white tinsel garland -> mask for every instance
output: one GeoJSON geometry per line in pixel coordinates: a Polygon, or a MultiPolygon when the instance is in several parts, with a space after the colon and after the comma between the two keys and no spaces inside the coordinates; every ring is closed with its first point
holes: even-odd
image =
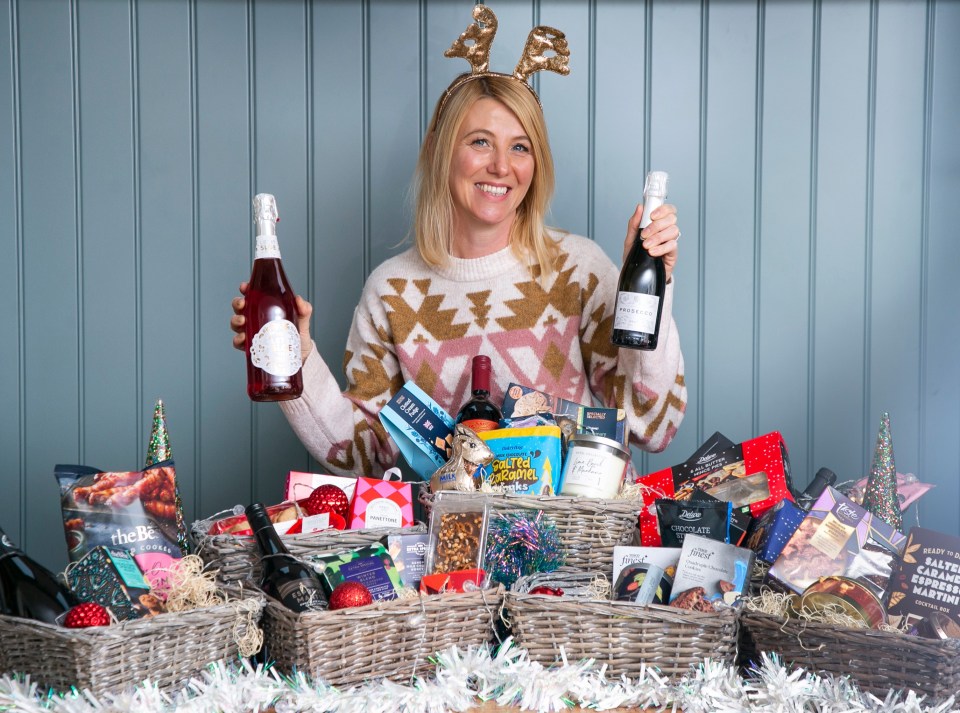
{"type": "Polygon", "coordinates": [[[178,691],[167,694],[148,681],[125,693],[96,695],[76,690],[60,695],[44,691],[28,679],[7,675],[0,678],[0,710],[21,713],[172,713],[231,713],[235,711],[263,711],[275,706],[277,713],[439,713],[467,711],[489,700],[521,710],[554,713],[576,706],[599,711],[627,707],[689,713],[946,713],[957,709],[953,698],[936,705],[913,693],[892,692],[883,699],[860,691],[849,679],[789,669],[776,657],[768,654],[744,677],[732,666],[708,660],[674,683],[660,676],[653,668],[643,669],[637,678],[606,679],[606,667],[589,660],[545,668],[508,640],[495,651],[480,647],[463,651],[455,646],[435,656],[435,677],[415,679],[409,686],[380,680],[342,691],[301,674],[284,676],[271,667],[254,667],[243,659],[231,664],[213,664],[178,691]]]}

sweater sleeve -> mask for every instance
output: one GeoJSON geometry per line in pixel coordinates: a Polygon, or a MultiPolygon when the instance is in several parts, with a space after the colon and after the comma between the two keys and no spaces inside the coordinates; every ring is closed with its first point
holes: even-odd
{"type": "Polygon", "coordinates": [[[592,290],[586,290],[581,331],[581,349],[592,393],[607,407],[624,409],[631,441],[643,450],[658,452],[666,448],[672,439],[683,417],[687,400],[683,360],[678,332],[672,313],[675,280],[671,280],[666,287],[657,349],[650,351],[614,347],[610,340],[613,322],[618,274],[616,268],[607,260],[608,267],[598,267],[592,290]]]}
{"type": "Polygon", "coordinates": [[[402,385],[398,362],[391,343],[377,325],[375,314],[379,301],[368,283],[350,329],[344,361],[347,389],[341,392],[339,383],[314,346],[303,366],[303,393],[301,398],[279,403],[283,412],[294,431],[311,454],[334,474],[351,476],[378,475],[396,463],[399,453],[377,417],[379,411],[402,385]]]}

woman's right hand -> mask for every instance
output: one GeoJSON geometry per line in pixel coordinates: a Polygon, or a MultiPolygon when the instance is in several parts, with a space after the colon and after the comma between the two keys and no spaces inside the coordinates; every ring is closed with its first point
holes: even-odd
{"type": "MultiPolygon", "coordinates": [[[[234,315],[230,320],[230,327],[234,334],[232,341],[234,348],[244,352],[246,347],[244,307],[245,309],[245,298],[248,288],[248,282],[242,282],[239,287],[241,296],[234,298],[231,303],[234,315]]],[[[297,322],[297,326],[300,336],[302,360],[306,360],[312,349],[312,339],[310,333],[310,318],[312,314],[312,305],[300,296],[296,295],[296,304],[299,315],[297,322]]]]}

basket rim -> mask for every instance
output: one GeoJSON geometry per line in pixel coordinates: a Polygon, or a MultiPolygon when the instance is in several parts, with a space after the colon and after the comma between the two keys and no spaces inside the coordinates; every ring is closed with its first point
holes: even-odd
{"type": "Polygon", "coordinates": [[[614,514],[639,514],[644,502],[639,498],[616,498],[608,499],[579,496],[553,495],[532,495],[513,493],[463,492],[451,490],[445,490],[431,495],[442,500],[445,497],[484,500],[498,506],[515,502],[517,508],[541,509],[545,511],[576,508],[598,511],[590,514],[597,514],[608,511],[614,514]],[[539,507],[544,504],[554,506],[546,508],[539,507]]]}

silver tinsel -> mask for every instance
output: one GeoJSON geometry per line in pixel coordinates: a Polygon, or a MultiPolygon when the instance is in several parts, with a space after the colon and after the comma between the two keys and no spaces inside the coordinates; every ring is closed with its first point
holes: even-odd
{"type": "Polygon", "coordinates": [[[891,692],[883,699],[862,692],[849,680],[786,667],[776,656],[767,655],[744,677],[732,666],[707,660],[679,680],[669,681],[649,667],[636,678],[607,679],[606,668],[590,660],[545,667],[531,659],[509,639],[495,651],[480,647],[463,650],[453,647],[435,656],[435,676],[415,679],[409,686],[381,680],[342,691],[301,674],[285,677],[271,667],[254,667],[245,661],[213,664],[174,693],[165,693],[148,681],[123,693],[96,696],[76,689],[62,695],[41,689],[27,678],[8,675],[0,676],[0,711],[31,713],[127,713],[219,713],[237,711],[263,711],[275,706],[277,713],[433,713],[470,710],[489,700],[521,710],[555,713],[577,705],[585,709],[608,710],[624,707],[691,713],[946,713],[957,709],[953,698],[936,704],[912,693],[891,692]]]}

